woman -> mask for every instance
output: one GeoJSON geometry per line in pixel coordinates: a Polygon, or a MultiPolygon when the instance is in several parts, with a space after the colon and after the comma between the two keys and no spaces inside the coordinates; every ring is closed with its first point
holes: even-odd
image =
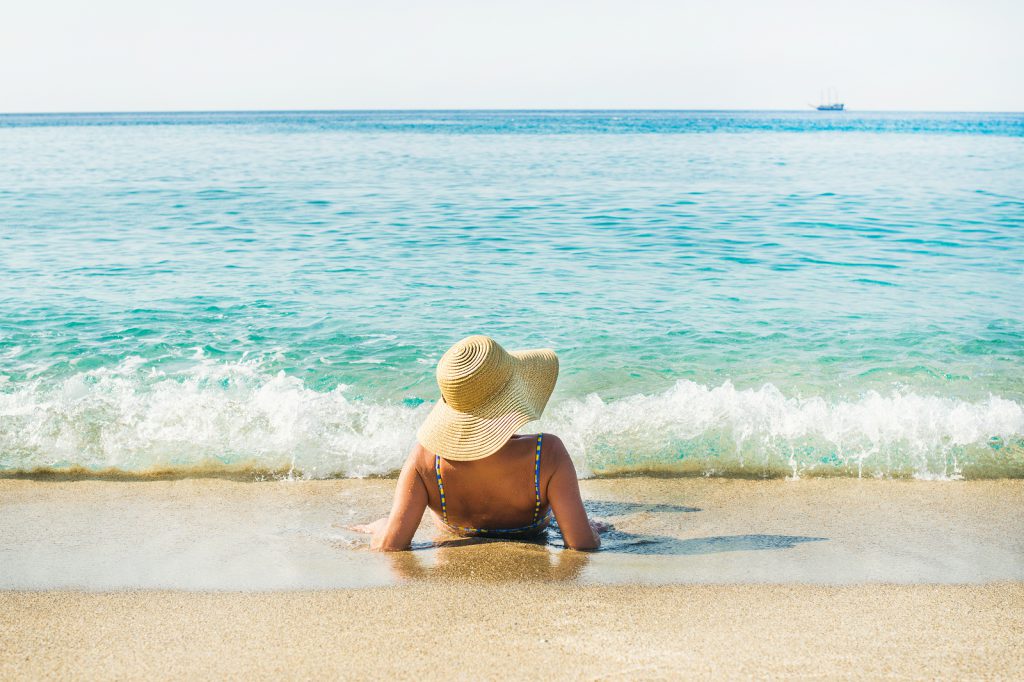
{"type": "Polygon", "coordinates": [[[352,528],[372,535],[371,548],[382,551],[407,550],[426,508],[432,510],[435,522],[443,531],[465,536],[528,538],[542,534],[554,515],[567,547],[582,550],[596,550],[601,542],[584,509],[573,463],[562,442],[552,434],[513,435],[519,427],[540,417],[554,387],[558,372],[558,358],[552,350],[543,349],[509,352],[488,336],[476,335],[460,340],[441,357],[436,372],[442,397],[417,432],[417,440],[401,471],[390,516],[373,523],[352,528]]]}

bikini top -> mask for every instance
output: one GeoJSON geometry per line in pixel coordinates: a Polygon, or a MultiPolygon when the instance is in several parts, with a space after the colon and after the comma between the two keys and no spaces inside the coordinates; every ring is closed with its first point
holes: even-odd
{"type": "Polygon", "coordinates": [[[550,508],[542,518],[540,514],[541,501],[540,488],[540,465],[543,434],[539,434],[537,439],[534,468],[534,481],[535,503],[532,523],[522,527],[502,529],[490,529],[456,526],[448,522],[445,491],[441,474],[441,455],[435,455],[435,470],[441,503],[442,519],[444,525],[460,534],[477,535],[527,534],[541,530],[549,523],[551,515],[550,508]]]}

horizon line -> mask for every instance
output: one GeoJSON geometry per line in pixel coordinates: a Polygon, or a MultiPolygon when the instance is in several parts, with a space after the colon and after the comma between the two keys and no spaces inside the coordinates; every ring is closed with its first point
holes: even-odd
{"type": "Polygon", "coordinates": [[[854,113],[958,114],[1024,114],[1022,110],[915,109],[848,109],[831,112],[818,112],[814,104],[801,108],[781,109],[734,108],[730,109],[649,107],[633,108],[549,108],[524,107],[504,108],[477,107],[455,108],[447,107],[425,108],[388,107],[378,108],[317,108],[307,109],[297,108],[239,109],[148,109],[53,111],[12,111],[0,112],[0,116],[51,116],[157,114],[243,114],[278,113],[408,113],[431,112],[435,113],[454,112],[505,113],[583,113],[616,112],[645,113],[657,112],[674,113],[801,113],[808,112],[841,114],[854,113]]]}

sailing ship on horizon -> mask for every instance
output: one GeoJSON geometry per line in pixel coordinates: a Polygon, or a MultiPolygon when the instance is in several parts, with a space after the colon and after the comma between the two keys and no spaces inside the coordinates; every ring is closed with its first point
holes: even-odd
{"type": "Polygon", "coordinates": [[[815,108],[819,111],[844,111],[844,103],[837,101],[838,97],[837,92],[830,88],[823,92],[818,104],[815,108]]]}

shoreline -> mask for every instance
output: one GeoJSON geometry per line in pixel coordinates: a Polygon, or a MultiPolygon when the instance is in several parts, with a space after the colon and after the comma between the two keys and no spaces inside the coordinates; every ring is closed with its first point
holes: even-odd
{"type": "MultiPolygon", "coordinates": [[[[204,480],[222,480],[243,483],[397,480],[400,468],[386,473],[358,476],[333,475],[307,477],[302,468],[265,468],[212,463],[181,468],[160,468],[138,471],[116,468],[94,469],[78,466],[64,468],[0,469],[0,481],[74,482],[83,481],[134,482],[204,480]]],[[[738,470],[708,471],[698,462],[679,466],[668,465],[639,468],[614,468],[582,475],[579,479],[593,481],[635,479],[682,479],[797,482],[807,480],[896,481],[902,482],[951,483],[986,481],[1024,481],[1024,470],[1001,472],[997,475],[978,475],[966,476],[961,473],[950,476],[936,475],[923,476],[910,470],[889,472],[885,475],[866,473],[855,475],[847,470],[807,470],[794,477],[792,469],[785,467],[738,470]]]]}
{"type": "Polygon", "coordinates": [[[762,480],[637,477],[580,481],[585,503],[591,516],[611,524],[597,553],[565,551],[556,530],[539,543],[439,538],[426,513],[411,552],[384,554],[368,551],[368,538],[345,528],[387,514],[395,483],[388,479],[349,479],[253,483],[216,479],[157,480],[144,482],[0,480],[0,590],[300,590],[390,586],[448,577],[471,576],[496,583],[549,579],[580,585],[747,583],[842,585],[862,583],[981,583],[1024,580],[1024,480],[942,482],[844,479],[762,480]]]}

